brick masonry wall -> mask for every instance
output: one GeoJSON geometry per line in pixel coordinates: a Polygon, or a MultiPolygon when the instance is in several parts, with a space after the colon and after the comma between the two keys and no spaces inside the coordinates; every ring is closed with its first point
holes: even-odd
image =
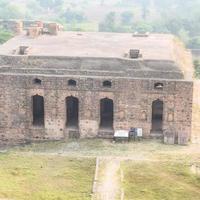
{"type": "Polygon", "coordinates": [[[200,143],[200,82],[199,80],[195,80],[194,82],[194,86],[193,103],[193,107],[192,124],[192,141],[195,143],[200,143]]]}
{"type": "Polygon", "coordinates": [[[122,78],[113,78],[107,79],[112,81],[112,88],[103,88],[102,83],[105,79],[103,78],[88,78],[84,77],[74,78],[77,82],[77,87],[68,86],[67,81],[74,76],[68,77],[22,75],[6,75],[0,75],[0,140],[4,142],[12,141],[19,142],[30,140],[59,140],[68,137],[68,131],[66,127],[66,112],[65,97],[72,96],[79,98],[79,125],[80,137],[96,137],[99,129],[100,115],[100,99],[108,97],[114,101],[114,129],[125,129],[129,130],[130,127],[139,127],[143,128],[145,137],[149,137],[151,128],[152,106],[152,101],[159,99],[164,101],[164,117],[163,126],[164,130],[173,130],[181,134],[187,135],[189,140],[191,137],[192,106],[192,98],[193,86],[192,82],[180,81],[130,79],[122,78]],[[37,94],[43,96],[45,104],[45,127],[36,127],[32,125],[32,96],[37,94]],[[163,91],[153,89],[156,82],[161,82],[165,85],[163,91]],[[33,84],[33,78],[39,78],[43,81],[41,85],[37,85],[33,84]]]}

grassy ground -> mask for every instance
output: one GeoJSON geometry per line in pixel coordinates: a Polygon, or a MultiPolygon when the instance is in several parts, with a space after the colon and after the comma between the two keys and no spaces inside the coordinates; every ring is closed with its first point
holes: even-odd
{"type": "Polygon", "coordinates": [[[192,144],[188,146],[170,145],[165,145],[160,141],[149,140],[145,140],[140,142],[118,143],[114,143],[110,141],[106,140],[96,139],[82,139],[80,140],[72,140],[65,142],[57,142],[37,143],[8,149],[9,151],[14,152],[19,152],[41,154],[57,154],[72,157],[98,157],[96,156],[102,157],[107,156],[127,158],[138,160],[154,159],[175,160],[173,159],[183,160],[187,159],[190,160],[199,159],[200,151],[200,146],[197,144],[192,144]]]}
{"type": "Polygon", "coordinates": [[[70,158],[58,156],[46,155],[45,156],[39,155],[24,154],[19,152],[17,153],[0,153],[0,199],[25,200],[87,200],[91,199],[91,191],[94,173],[95,165],[95,159],[88,159],[70,158]]]}
{"type": "MultiPolygon", "coordinates": [[[[106,140],[91,139],[93,140],[82,139],[84,140],[72,140],[64,142],[55,142],[39,143],[2,149],[4,153],[0,153],[0,198],[19,200],[60,200],[64,199],[77,200],[85,200],[90,199],[90,194],[92,186],[92,180],[94,175],[95,159],[98,156],[101,160],[108,159],[119,159],[121,163],[121,168],[124,173],[124,180],[122,186],[124,187],[126,200],[130,200],[134,199],[139,200],[177,200],[181,199],[186,200],[200,200],[200,175],[196,175],[191,172],[190,167],[193,163],[200,163],[200,145],[196,144],[192,144],[187,146],[169,145],[165,145],[158,141],[149,140],[126,143],[116,143],[106,140]]],[[[100,177],[104,172],[104,166],[100,166],[100,177]]]]}
{"type": "Polygon", "coordinates": [[[123,185],[125,190],[125,199],[130,200],[134,199],[135,200],[177,200],[181,199],[184,200],[200,200],[200,176],[195,175],[191,173],[190,166],[188,163],[166,162],[134,162],[130,161],[123,163],[123,170],[125,175],[124,177],[124,181],[123,185]]]}

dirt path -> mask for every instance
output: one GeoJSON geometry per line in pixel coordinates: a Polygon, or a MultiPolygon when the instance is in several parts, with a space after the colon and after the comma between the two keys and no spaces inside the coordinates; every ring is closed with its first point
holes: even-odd
{"type": "Polygon", "coordinates": [[[101,158],[100,160],[99,177],[99,181],[97,187],[97,192],[95,200],[116,200],[120,199],[120,159],[116,159],[114,158],[110,159],[106,158],[101,158]]]}

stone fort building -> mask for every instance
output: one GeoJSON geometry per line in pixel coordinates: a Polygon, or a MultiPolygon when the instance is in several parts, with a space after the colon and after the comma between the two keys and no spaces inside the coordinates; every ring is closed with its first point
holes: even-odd
{"type": "Polygon", "coordinates": [[[28,34],[23,32],[0,47],[0,140],[20,142],[39,140],[60,140],[66,138],[100,137],[107,138],[113,137],[114,130],[128,130],[132,127],[143,129],[144,138],[165,136],[176,138],[173,142],[185,143],[191,139],[192,104],[193,89],[191,56],[173,35],[157,34],[105,33],[93,33],[61,32],[57,26],[51,24],[51,34],[41,32],[39,28],[35,26],[28,30],[28,34]]]}

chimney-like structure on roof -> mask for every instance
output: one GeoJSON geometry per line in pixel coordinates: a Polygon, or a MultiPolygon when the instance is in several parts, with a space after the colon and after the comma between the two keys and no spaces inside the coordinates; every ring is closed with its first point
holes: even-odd
{"type": "Polygon", "coordinates": [[[142,54],[140,54],[140,50],[138,49],[130,49],[129,53],[129,57],[132,59],[137,59],[142,57],[142,54]]]}
{"type": "Polygon", "coordinates": [[[48,30],[50,35],[58,35],[59,27],[57,23],[49,23],[48,26],[48,30]]]}
{"type": "Polygon", "coordinates": [[[37,26],[32,26],[28,28],[27,32],[27,36],[31,37],[29,38],[34,38],[38,37],[41,33],[41,28],[37,26]]]}

